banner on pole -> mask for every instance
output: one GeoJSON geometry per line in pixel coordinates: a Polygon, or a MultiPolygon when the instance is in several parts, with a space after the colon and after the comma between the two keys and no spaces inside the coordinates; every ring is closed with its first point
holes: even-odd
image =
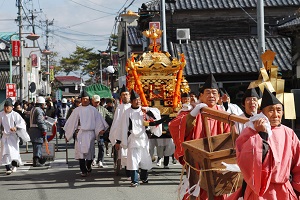
{"type": "Polygon", "coordinates": [[[11,40],[12,46],[12,56],[15,57],[20,57],[20,40],[13,40],[12,42],[11,40]]]}
{"type": "Polygon", "coordinates": [[[12,83],[6,83],[6,98],[14,97],[18,96],[16,94],[16,84],[12,83]]]}
{"type": "Polygon", "coordinates": [[[31,54],[31,64],[33,67],[37,67],[38,65],[38,59],[36,54],[31,54]]]}
{"type": "Polygon", "coordinates": [[[31,59],[29,58],[25,58],[25,60],[26,72],[29,73],[31,72],[32,65],[31,64],[31,59]]]}

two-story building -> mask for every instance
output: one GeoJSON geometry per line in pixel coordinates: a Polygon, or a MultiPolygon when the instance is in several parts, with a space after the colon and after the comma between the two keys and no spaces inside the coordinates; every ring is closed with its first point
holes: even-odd
{"type": "MultiPolygon", "coordinates": [[[[80,93],[80,92],[85,85],[84,84],[84,80],[83,82],[82,78],[74,76],[55,76],[55,78],[52,84],[52,88],[56,90],[60,90],[62,91],[61,96],[66,98],[71,97],[78,97],[80,93]]],[[[55,96],[55,94],[51,94],[54,96],[55,96]]]]}

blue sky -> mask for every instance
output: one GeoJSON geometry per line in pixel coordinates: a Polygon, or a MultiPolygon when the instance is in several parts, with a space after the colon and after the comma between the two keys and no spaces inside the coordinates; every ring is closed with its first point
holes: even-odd
{"type": "MultiPolygon", "coordinates": [[[[134,3],[128,9],[137,12],[143,2],[147,2],[150,0],[23,0],[24,12],[28,15],[33,10],[36,17],[33,23],[37,24],[36,31],[41,37],[38,41],[40,48],[44,49],[46,44],[45,27],[45,20],[53,21],[53,25],[49,26],[50,30],[49,39],[49,50],[58,52],[60,56],[66,57],[74,51],[76,47],[76,45],[90,48],[92,47],[96,50],[106,50],[108,43],[108,39],[113,30],[114,21],[120,10],[122,11],[126,7],[132,2],[134,3]]],[[[15,0],[0,0],[0,32],[18,32],[18,24],[13,20],[17,18],[18,9],[16,6],[15,0]]],[[[32,32],[32,28],[28,26],[24,26],[23,32],[32,32]]],[[[24,25],[30,25],[25,19],[24,21],[24,25]]]]}

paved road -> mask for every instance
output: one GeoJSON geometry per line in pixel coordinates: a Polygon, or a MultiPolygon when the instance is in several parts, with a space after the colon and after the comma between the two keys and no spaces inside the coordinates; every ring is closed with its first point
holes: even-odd
{"type": "Polygon", "coordinates": [[[87,177],[81,178],[78,161],[74,160],[74,150],[72,144],[68,144],[69,150],[69,161],[66,165],[66,158],[65,145],[62,140],[58,140],[58,150],[55,154],[55,160],[49,163],[44,167],[38,168],[33,168],[31,159],[32,157],[32,149],[29,144],[29,153],[26,153],[25,145],[21,146],[22,157],[24,165],[17,169],[18,171],[10,175],[5,175],[5,169],[2,165],[0,168],[0,199],[27,200],[75,200],[79,199],[88,200],[100,199],[109,200],[135,200],[139,199],[146,200],[160,199],[165,200],[172,200],[177,199],[177,195],[176,191],[180,180],[181,165],[177,164],[169,164],[170,169],[163,169],[163,167],[157,167],[153,162],[153,168],[149,173],[149,183],[145,185],[141,185],[136,188],[129,187],[131,181],[127,181],[123,172],[118,176],[116,176],[113,167],[113,160],[108,156],[104,157],[106,166],[103,168],[94,167],[92,173],[87,177]]]}

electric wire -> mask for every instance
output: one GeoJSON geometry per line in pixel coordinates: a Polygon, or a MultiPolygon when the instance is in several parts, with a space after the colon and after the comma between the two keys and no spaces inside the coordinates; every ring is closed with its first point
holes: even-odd
{"type": "Polygon", "coordinates": [[[68,1],[70,1],[81,6],[95,11],[107,14],[111,15],[116,13],[111,13],[103,11],[93,8],[87,6],[79,3],[75,1],[71,0],[68,1]]]}

